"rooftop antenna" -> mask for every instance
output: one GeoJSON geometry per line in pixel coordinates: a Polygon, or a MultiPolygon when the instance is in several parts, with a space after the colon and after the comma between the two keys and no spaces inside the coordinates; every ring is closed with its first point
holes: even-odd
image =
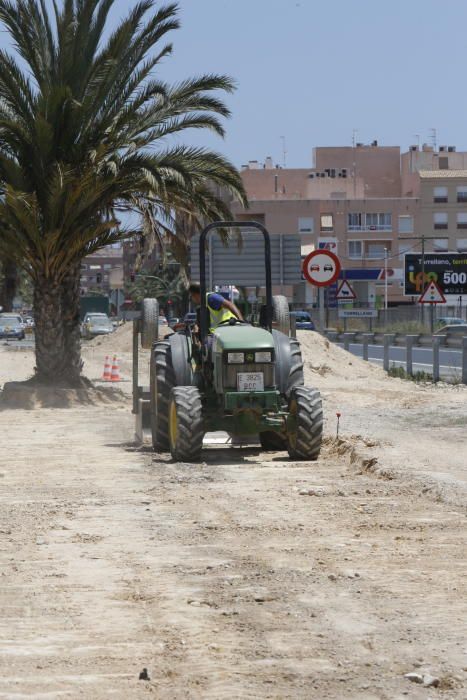
{"type": "Polygon", "coordinates": [[[354,128],[352,131],[352,145],[354,149],[356,146],[356,142],[358,131],[358,129],[354,128]]]}
{"type": "Polygon", "coordinates": [[[420,134],[414,134],[413,136],[416,140],[418,149],[420,149],[420,134]]]}
{"type": "Polygon", "coordinates": [[[282,148],[283,164],[283,168],[286,168],[286,158],[287,154],[286,145],[286,138],[285,136],[281,136],[280,138],[282,142],[282,148]]]}
{"type": "Polygon", "coordinates": [[[432,146],[434,151],[438,150],[437,149],[437,132],[436,128],[431,128],[429,131],[432,146]]]}
{"type": "Polygon", "coordinates": [[[357,139],[358,129],[354,128],[352,131],[352,136],[353,158],[352,168],[353,182],[353,198],[356,199],[356,175],[357,177],[356,168],[356,145],[357,139]]]}

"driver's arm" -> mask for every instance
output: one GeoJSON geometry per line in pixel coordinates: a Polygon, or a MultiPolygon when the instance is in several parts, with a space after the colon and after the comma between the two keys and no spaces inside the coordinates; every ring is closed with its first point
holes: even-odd
{"type": "Polygon", "coordinates": [[[222,304],[222,308],[226,308],[236,315],[235,316],[241,321],[244,320],[242,315],[239,309],[233,303],[228,300],[224,300],[222,304]]]}

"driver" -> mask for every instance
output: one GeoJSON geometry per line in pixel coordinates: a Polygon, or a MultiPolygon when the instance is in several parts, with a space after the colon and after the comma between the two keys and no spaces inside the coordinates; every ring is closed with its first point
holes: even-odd
{"type": "MultiPolygon", "coordinates": [[[[243,322],[243,317],[240,311],[235,305],[220,294],[210,291],[207,295],[206,302],[210,317],[210,325],[209,332],[211,333],[216,329],[219,324],[227,322],[231,318],[236,318],[243,322]]],[[[192,282],[189,286],[188,290],[192,301],[198,307],[201,302],[201,295],[200,284],[192,282]]]]}

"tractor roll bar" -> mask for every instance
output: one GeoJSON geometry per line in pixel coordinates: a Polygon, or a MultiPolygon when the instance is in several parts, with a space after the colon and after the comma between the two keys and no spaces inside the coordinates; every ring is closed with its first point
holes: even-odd
{"type": "Polygon", "coordinates": [[[203,230],[200,236],[199,243],[200,281],[201,300],[200,309],[200,335],[202,342],[208,334],[209,326],[208,312],[206,302],[207,289],[206,288],[206,271],[205,246],[206,238],[213,229],[226,228],[235,228],[244,229],[253,228],[258,230],[263,234],[265,247],[265,270],[267,321],[267,326],[270,331],[272,328],[272,289],[271,266],[271,252],[270,237],[266,228],[260,223],[253,221],[218,221],[210,224],[203,230]]]}

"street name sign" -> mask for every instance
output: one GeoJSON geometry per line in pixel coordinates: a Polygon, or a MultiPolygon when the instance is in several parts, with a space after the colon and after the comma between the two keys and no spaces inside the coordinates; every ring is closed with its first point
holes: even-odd
{"type": "Polygon", "coordinates": [[[341,267],[339,259],[335,254],[328,250],[315,250],[306,257],[303,263],[303,273],[307,281],[311,284],[318,287],[325,287],[333,284],[338,278],[341,271],[341,267]]]}
{"type": "Polygon", "coordinates": [[[377,309],[339,309],[338,314],[338,318],[376,318],[378,314],[377,309]]]}

